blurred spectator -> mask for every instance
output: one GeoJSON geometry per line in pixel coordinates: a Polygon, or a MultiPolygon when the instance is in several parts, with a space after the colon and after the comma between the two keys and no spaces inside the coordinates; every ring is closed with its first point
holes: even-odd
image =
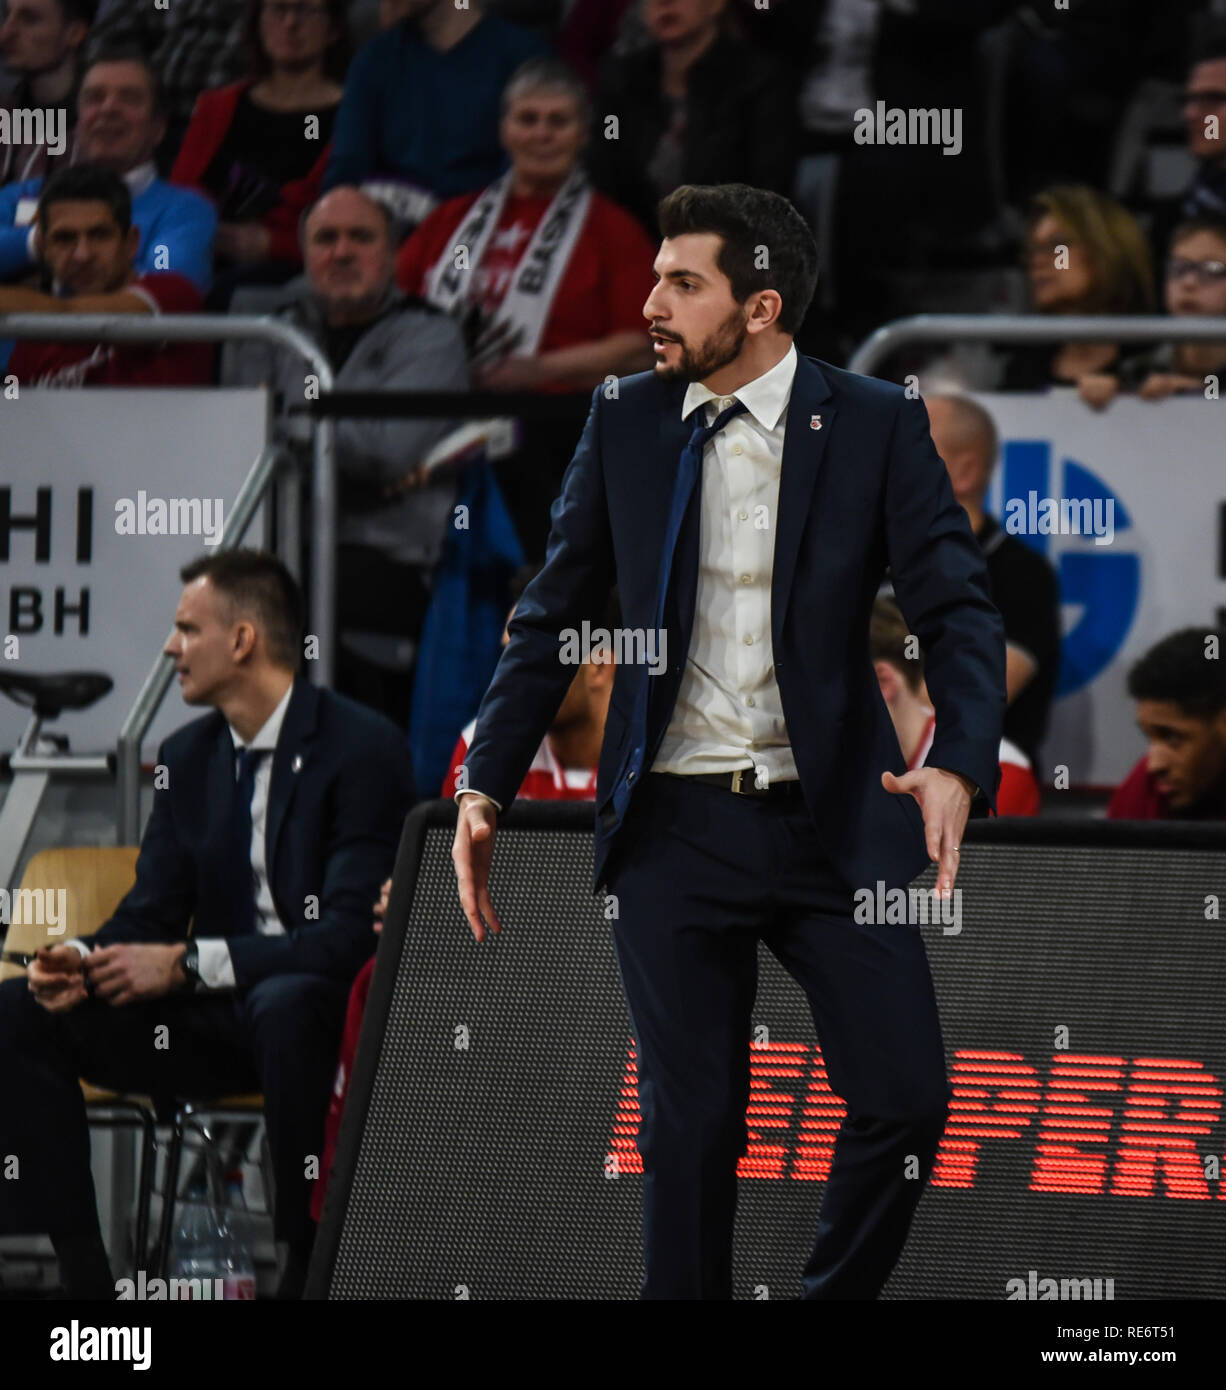
{"type": "Polygon", "coordinates": [[[81,72],[80,55],[96,11],[96,0],[10,0],[0,28],[0,53],[9,69],[19,78],[15,86],[6,93],[3,104],[10,112],[52,110],[63,116],[63,129],[57,132],[46,131],[43,139],[21,140],[14,132],[0,154],[0,184],[46,176],[61,163],[71,162],[76,123],[77,89],[81,72]],[[62,136],[62,145],[54,136],[62,136]]]}
{"type": "Polygon", "coordinates": [[[1118,128],[1140,78],[1152,76],[1177,78],[1186,49],[1193,10],[1203,8],[1205,0],[1075,0],[1072,4],[1041,0],[1024,0],[1008,35],[1006,68],[1000,75],[1005,131],[1004,170],[1011,202],[1021,204],[1049,183],[1082,183],[1097,187],[1107,184],[1118,128]]]}
{"type": "Polygon", "coordinates": [[[734,40],[723,18],[726,0],[643,0],[643,15],[653,40],[647,47],[621,56],[612,55],[601,67],[588,163],[597,188],[633,213],[653,235],[657,235],[656,204],[678,185],[740,182],[790,195],[795,171],[797,85],[795,72],[767,54],[734,40]]]}
{"type": "Polygon", "coordinates": [[[933,442],[947,469],[954,496],[963,507],[983,552],[988,571],[992,600],[1001,615],[1006,631],[1006,686],[1009,703],[1004,717],[1003,732],[1037,767],[1039,748],[1045,735],[1058,674],[1061,646],[1060,602],[1057,575],[1046,559],[1018,538],[1007,534],[983,506],[998,453],[998,439],[993,419],[983,407],[968,397],[936,394],[925,397],[933,442]]]}
{"type": "Polygon", "coordinates": [[[405,18],[369,41],[353,60],[335,130],[334,145],[323,187],[371,182],[406,227],[416,226],[441,200],[485,186],[506,167],[499,141],[498,107],[504,84],[521,62],[548,51],[539,37],[484,12],[478,0],[461,10],[450,0],[401,0],[405,18]]]}
{"type": "MultiPolygon", "coordinates": [[[[441,552],[457,489],[456,470],[441,467],[425,477],[419,465],[428,452],[457,422],[437,419],[358,419],[337,420],[336,442],[340,481],[338,532],[338,689],[388,713],[403,726],[408,719],[413,658],[429,598],[431,574],[441,552]]],[[[337,188],[324,195],[305,216],[303,236],[306,279],[298,295],[275,316],[305,333],[325,351],[336,375],[337,390],[466,390],[469,380],[462,334],[454,320],[395,288],[391,216],[385,207],[357,189],[337,188]]],[[[303,403],[303,365],[296,355],[251,342],[240,349],[230,378],[238,383],[271,385],[287,408],[303,403]]],[[[309,419],[285,420],[285,432],[302,443],[309,437],[309,419]]]]}
{"type": "MultiPolygon", "coordinates": [[[[1165,303],[1168,314],[1177,317],[1193,315],[1226,317],[1226,219],[1204,217],[1181,224],[1173,234],[1165,281],[1165,303]]],[[[1172,341],[1143,351],[1128,360],[1117,376],[1108,379],[1103,388],[1104,399],[1114,389],[1136,392],[1142,399],[1157,400],[1182,392],[1203,394],[1210,374],[1218,379],[1218,388],[1226,377],[1226,342],[1172,341]]]]}
{"type": "MultiPolygon", "coordinates": [[[[908,772],[924,765],[935,735],[936,715],[928,700],[923,678],[923,657],[916,640],[909,633],[905,619],[893,599],[879,597],[875,600],[870,621],[870,652],[882,697],[893,723],[908,772]]],[[[1000,743],[1001,780],[996,800],[998,816],[1029,816],[1038,814],[1040,806],[1039,789],[1028,756],[1005,736],[1000,743]]]]}
{"type": "MultiPolygon", "coordinates": [[[[596,774],[615,673],[615,649],[602,648],[592,654],[599,658],[581,663],[517,794],[530,799],[592,800],[596,792],[596,774]]],[[[454,798],[460,787],[460,772],[475,731],[475,719],[461,732],[440,794],[445,798],[454,798]]],[[[538,561],[525,566],[512,580],[514,602],[507,618],[508,626],[522,593],[543,566],[538,561]]],[[[615,592],[609,599],[601,624],[610,634],[620,625],[620,609],[615,592]]],[[[502,645],[506,647],[510,636],[504,629],[502,645]]]]}
{"type": "MultiPolygon", "coordinates": [[[[154,315],[201,310],[201,296],[190,280],[176,272],[138,272],[135,262],[140,233],[132,223],[132,201],[126,182],[111,170],[83,164],[69,167],[50,177],[39,199],[36,221],[39,252],[52,280],[52,294],[16,287],[0,287],[0,313],[40,312],[154,315]]],[[[212,348],[203,344],[119,345],[18,341],[6,368],[23,385],[65,387],[87,385],[151,385],[174,386],[208,385],[212,379],[212,348]]]]}
{"type": "Polygon", "coordinates": [[[201,94],[171,174],[172,183],[196,188],[214,202],[219,219],[215,243],[216,259],[232,267],[218,275],[209,307],[225,310],[233,288],[242,283],[282,283],[302,267],[297,224],[304,209],[317,198],[325,169],[348,61],[345,0],[248,0],[247,35],[252,55],[252,73],[241,82],[201,94]]]}
{"type": "MultiPolygon", "coordinates": [[[[1059,185],[1035,196],[1028,219],[1024,254],[1033,313],[1057,315],[1123,315],[1152,313],[1154,302],[1153,275],[1148,245],[1136,220],[1117,203],[1092,188],[1059,185]]],[[[1049,343],[1021,344],[1007,354],[1001,385],[1004,390],[1033,391],[1056,385],[1076,385],[1082,398],[1092,405],[1102,405],[1101,376],[1111,369],[1118,369],[1137,351],[1109,342],[1069,342],[1053,348],[1049,343]],[[1101,379],[1082,384],[1086,377],[1101,379]]]]}
{"type": "MultiPolygon", "coordinates": [[[[611,651],[606,662],[585,662],[579,670],[517,794],[521,800],[594,800],[599,757],[615,671],[611,651]]],[[[317,1223],[321,1218],[369,992],[377,957],[370,960],[358,975],[352,986],[327,1118],[319,1175],[311,1193],[311,1215],[317,1223]]],[[[462,732],[442,794],[445,798],[455,796],[457,772],[472,738],[475,721],[462,732]]],[[[511,581],[515,600],[506,618],[509,625],[520,596],[542,565],[526,565],[511,581]]],[[[373,931],[381,933],[393,882],[386,880],[374,909],[373,931]]],[[[604,616],[604,625],[611,630],[620,624],[620,609],[614,590],[604,616]]],[[[505,647],[509,638],[504,628],[502,643],[505,647]]]]}
{"type": "MultiPolygon", "coordinates": [[[[607,378],[649,369],[654,359],[641,309],[651,291],[654,248],[635,219],[590,187],[579,157],[589,129],[586,92],[576,75],[555,59],[534,59],[513,74],[502,95],[501,137],[512,167],[486,189],[447,201],[432,213],[402,247],[398,259],[398,284],[454,315],[463,322],[476,388],[495,390],[557,392],[590,391],[607,378]],[[454,247],[467,247],[467,265],[457,270],[454,247]]],[[[498,464],[496,471],[528,559],[543,557],[551,505],[573,449],[576,430],[568,421],[527,421],[519,454],[498,464]]]]}
{"type": "Polygon", "coordinates": [[[245,28],[247,0],[165,0],[161,6],[148,0],[116,0],[94,26],[99,44],[137,44],[161,75],[166,95],[167,128],[159,152],[160,167],[168,170],[177,154],[197,98],[205,90],[225,86],[242,78],[248,67],[245,28]]]}
{"type": "Polygon", "coordinates": [[[1184,219],[1205,215],[1226,219],[1226,37],[1219,37],[1199,54],[1188,75],[1184,108],[1189,150],[1200,163],[1195,179],[1183,196],[1180,211],[1184,219]]]}
{"type": "MultiPolygon", "coordinates": [[[[78,97],[77,160],[107,167],[122,176],[132,196],[132,216],[141,236],[135,264],[138,272],[167,271],[186,277],[204,293],[211,282],[212,244],[217,218],[209,202],[193,191],[174,187],[158,178],[152,155],[165,127],[164,107],[156,73],[138,49],[105,50],[89,61],[78,97]]],[[[43,181],[34,178],[0,188],[0,279],[9,281],[25,275],[35,266],[32,219],[43,181]]]]}
{"type": "Polygon", "coordinates": [[[1149,748],[1115,792],[1105,812],[1110,819],[1226,820],[1226,656],[1222,652],[1226,632],[1209,628],[1185,628],[1167,636],[1145,653],[1129,672],[1127,690],[1136,703],[1136,719],[1149,748]]]}

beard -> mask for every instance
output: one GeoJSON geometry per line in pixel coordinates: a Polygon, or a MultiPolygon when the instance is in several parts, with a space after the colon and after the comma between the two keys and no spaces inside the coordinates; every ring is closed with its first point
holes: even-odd
{"type": "Polygon", "coordinates": [[[685,342],[680,342],[680,362],[675,366],[667,367],[658,362],[653,370],[660,380],[668,382],[683,380],[689,382],[700,381],[737,359],[747,336],[747,313],[738,307],[693,352],[685,342]]]}

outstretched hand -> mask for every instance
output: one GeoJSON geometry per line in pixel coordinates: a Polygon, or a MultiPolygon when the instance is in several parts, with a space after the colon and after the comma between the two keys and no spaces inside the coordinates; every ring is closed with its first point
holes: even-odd
{"type": "Polygon", "coordinates": [[[922,810],[929,859],[939,863],[937,892],[942,899],[951,896],[958,868],[959,848],[973,797],[972,784],[959,774],[935,767],[922,767],[898,776],[886,770],[882,776],[882,785],[889,793],[913,795],[922,810]]]}

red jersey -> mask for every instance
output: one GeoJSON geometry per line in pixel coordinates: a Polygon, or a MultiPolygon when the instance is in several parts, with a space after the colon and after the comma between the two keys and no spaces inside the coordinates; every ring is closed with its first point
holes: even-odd
{"type": "Polygon", "coordinates": [[[1147,756],[1143,755],[1113,794],[1106,811],[1107,818],[1144,820],[1155,819],[1226,820],[1226,805],[1219,808],[1194,808],[1187,811],[1172,811],[1168,797],[1157,789],[1155,775],[1148,771],[1147,756]]]}
{"type": "MultiPolygon", "coordinates": [[[[592,341],[623,331],[648,332],[642,309],[654,285],[652,271],[655,249],[640,224],[619,206],[593,191],[588,211],[548,315],[537,352],[544,353],[592,341]]],[[[473,295],[488,313],[496,310],[504,298],[513,274],[552,198],[508,196],[481,263],[472,270],[473,295]]],[[[425,279],[441,257],[452,253],[453,236],[481,191],[476,191],[444,202],[422,222],[399,250],[396,280],[403,291],[425,298],[425,279]]],[[[564,383],[552,383],[541,390],[568,391],[574,388],[564,383]]]]}
{"type": "MultiPolygon", "coordinates": [[[[325,1139],[319,1174],[312,1191],[310,1210],[313,1220],[320,1221],[351,1074],[356,1057],[364,1011],[372,979],[375,962],[373,957],[357,976],[351,990],[342,1038],[337,1072],[325,1122],[325,1139]]],[[[517,794],[522,799],[595,800],[597,769],[563,769],[554,754],[547,734],[517,794]]],[[[466,755],[476,726],[473,719],[459,737],[442,791],[443,797],[454,797],[457,772],[466,755]]]]}
{"type": "MultiPolygon", "coordinates": [[[[22,341],[16,343],[6,370],[17,377],[19,385],[63,388],[85,386],[192,386],[212,383],[212,348],[207,344],[101,344],[22,341]]],[[[199,289],[185,277],[173,272],[150,272],[124,287],[148,300],[154,314],[199,312],[204,304],[199,289]]]]}
{"type": "MultiPolygon", "coordinates": [[[[1001,772],[1001,780],[997,796],[997,816],[1032,816],[1038,814],[1040,807],[1040,792],[1029,761],[1025,753],[1008,739],[1002,738],[998,753],[1001,772]]],[[[934,740],[936,719],[934,711],[930,716],[922,738],[908,765],[908,771],[923,766],[934,740]]]]}
{"type": "MultiPolygon", "coordinates": [[[[547,734],[540,746],[518,792],[518,797],[533,800],[594,800],[596,795],[597,768],[583,769],[563,768],[554,753],[547,734]]],[[[464,728],[453,752],[452,760],[441,790],[441,797],[453,799],[457,790],[458,769],[465,759],[475,730],[475,719],[464,728]]]]}

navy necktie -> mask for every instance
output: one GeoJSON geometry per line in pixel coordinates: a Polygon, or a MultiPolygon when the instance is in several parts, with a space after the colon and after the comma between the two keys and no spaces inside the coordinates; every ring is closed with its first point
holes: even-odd
{"type": "Polygon", "coordinates": [[[236,911],[232,935],[253,933],[256,928],[256,913],[254,871],[251,863],[252,819],[251,806],[259,760],[268,750],[242,747],[236,750],[236,775],[232,816],[236,911]]]}
{"type": "Polygon", "coordinates": [[[710,425],[702,425],[703,409],[696,411],[696,423],[690,439],[681,454],[665,536],[658,584],[654,628],[658,633],[662,628],[667,593],[679,534],[699,478],[706,444],[736,415],[747,410],[745,404],[738,400],[718,415],[710,425]]]}
{"type": "MultiPolygon", "coordinates": [[[[668,591],[679,535],[697,489],[706,443],[736,415],[746,410],[745,404],[738,400],[719,414],[710,426],[701,424],[704,413],[701,407],[697,412],[695,427],[681,455],[663,542],[660,571],[657,583],[654,629],[657,634],[663,631],[668,591]]],[[[651,700],[652,677],[639,683],[633,716],[630,760],[635,762],[646,746],[649,707],[651,700]]],[[[689,532],[692,541],[697,529],[692,525],[689,532]]],[[[682,634],[678,631],[671,633],[678,640],[682,634]]]]}

